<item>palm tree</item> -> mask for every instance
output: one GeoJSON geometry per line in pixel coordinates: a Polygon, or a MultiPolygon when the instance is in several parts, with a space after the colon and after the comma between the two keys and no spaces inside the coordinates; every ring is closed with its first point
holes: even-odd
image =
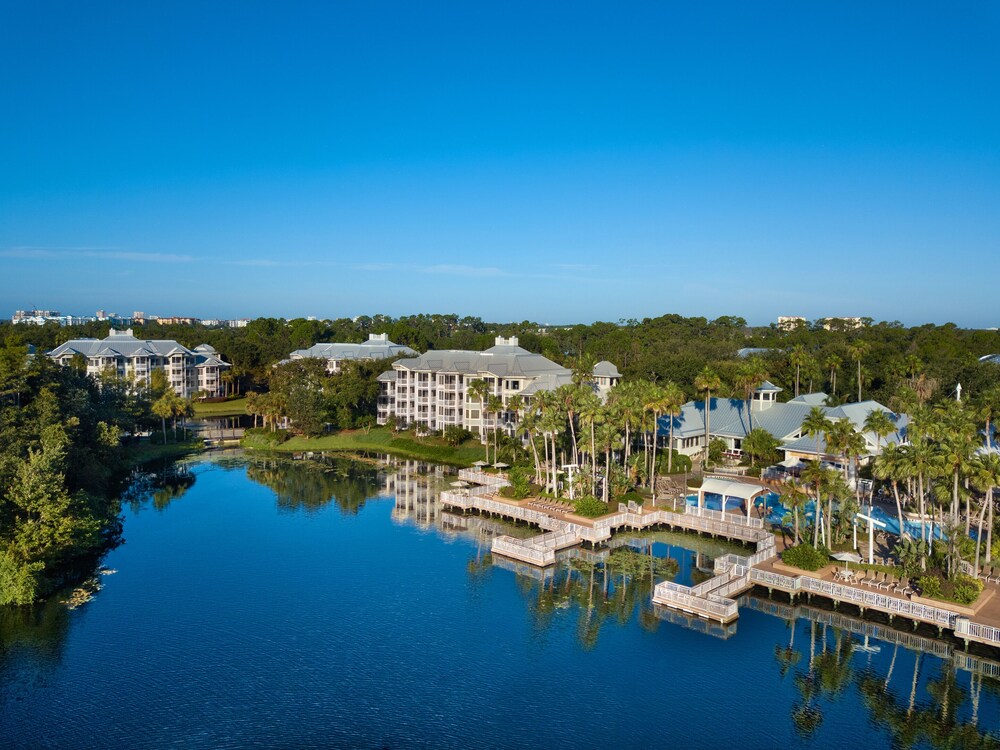
{"type": "MultiPolygon", "coordinates": [[[[821,500],[821,481],[826,481],[826,475],[824,471],[810,471],[814,468],[818,470],[822,469],[822,451],[820,447],[820,437],[826,440],[833,428],[833,423],[827,418],[823,408],[814,405],[809,411],[801,424],[802,433],[814,439],[816,447],[816,457],[814,465],[807,468],[816,484],[816,519],[818,520],[820,514],[821,500]]],[[[831,519],[827,517],[827,525],[831,525],[831,519]]],[[[828,544],[830,539],[830,533],[828,530],[827,536],[828,544]]],[[[815,537],[818,545],[818,531],[815,537]]]]}
{"type": "Polygon", "coordinates": [[[668,474],[672,473],[672,459],[674,440],[674,421],[676,416],[680,415],[682,407],[685,401],[685,395],[682,389],[676,384],[669,380],[664,386],[664,397],[662,404],[664,407],[664,414],[670,417],[668,444],[668,474]]]}
{"type": "Polygon", "coordinates": [[[872,410],[866,417],[864,423],[864,430],[876,434],[876,446],[881,451],[881,440],[896,431],[896,425],[886,412],[879,410],[872,410]]]}
{"type": "Polygon", "coordinates": [[[972,484],[978,489],[985,492],[985,497],[981,507],[977,524],[977,533],[974,569],[974,574],[977,578],[979,574],[980,546],[982,539],[984,517],[988,508],[988,537],[986,547],[986,563],[991,562],[991,553],[993,518],[993,505],[994,489],[1000,485],[1000,454],[990,452],[976,456],[971,465],[971,476],[972,484]]]}
{"type": "Polygon", "coordinates": [[[862,360],[870,351],[870,345],[866,342],[858,340],[848,346],[848,352],[851,359],[855,360],[857,365],[857,384],[858,392],[857,401],[861,403],[862,397],[862,360]]]}
{"type": "Polygon", "coordinates": [[[596,487],[596,451],[595,426],[603,419],[604,415],[601,402],[598,396],[591,391],[587,391],[581,398],[577,406],[577,413],[583,425],[589,425],[591,451],[590,449],[592,487],[596,487]]]}
{"type": "MultiPolygon", "coordinates": [[[[466,391],[469,396],[478,400],[480,407],[479,415],[480,417],[480,441],[486,445],[486,437],[485,430],[486,420],[485,416],[486,412],[486,400],[490,394],[490,390],[489,386],[484,379],[478,378],[468,381],[466,391]]],[[[487,463],[488,461],[488,443],[487,445],[487,463]]]]}
{"type": "Polygon", "coordinates": [[[717,375],[707,364],[695,379],[694,383],[697,390],[705,392],[705,397],[704,401],[705,405],[704,413],[705,425],[705,466],[707,467],[708,461],[710,434],[711,392],[720,390],[721,384],[721,380],[717,375]]]}
{"type": "Polygon", "coordinates": [[[494,415],[494,426],[493,430],[494,442],[494,463],[498,458],[498,448],[499,416],[505,409],[501,396],[491,394],[487,397],[486,406],[487,413],[494,415]]]}
{"type": "Polygon", "coordinates": [[[734,380],[734,385],[738,391],[742,391],[744,395],[748,421],[748,431],[753,430],[751,404],[754,391],[768,376],[764,362],[758,358],[754,357],[741,363],[737,370],[734,380]]]}
{"type": "Polygon", "coordinates": [[[659,417],[667,405],[665,392],[663,388],[654,384],[647,392],[644,408],[653,415],[653,426],[652,435],[653,439],[651,467],[649,480],[654,502],[656,491],[656,456],[658,447],[659,417]]]}
{"type": "MultiPolygon", "coordinates": [[[[952,488],[951,521],[956,524],[959,519],[959,494],[960,476],[967,468],[969,462],[977,446],[977,432],[972,417],[960,402],[947,401],[933,409],[936,418],[932,423],[932,436],[937,440],[937,456],[952,478],[952,488]]],[[[966,533],[970,530],[969,509],[969,499],[966,503],[966,533]]]]}
{"type": "Polygon", "coordinates": [[[837,374],[842,364],[842,360],[837,354],[830,354],[825,360],[824,364],[828,372],[829,370],[832,389],[832,394],[835,398],[837,390],[837,374]]]}
{"type": "Polygon", "coordinates": [[[907,480],[910,463],[907,453],[908,449],[903,446],[889,445],[875,459],[873,473],[876,478],[889,481],[895,501],[900,532],[900,541],[905,537],[905,526],[899,494],[898,483],[907,480]]]}
{"type": "Polygon", "coordinates": [[[794,478],[783,485],[780,495],[780,500],[783,506],[792,510],[794,522],[794,544],[801,544],[801,539],[799,523],[799,510],[803,508],[808,499],[808,495],[802,485],[798,483],[794,478]]]}
{"type": "Polygon", "coordinates": [[[985,390],[974,399],[979,416],[985,423],[985,428],[986,445],[989,451],[993,451],[993,442],[992,429],[994,420],[1000,412],[1000,385],[993,385],[985,390]]]}
{"type": "Polygon", "coordinates": [[[794,394],[796,398],[800,395],[800,379],[802,367],[806,362],[807,357],[809,356],[803,345],[797,344],[791,350],[789,356],[789,362],[795,369],[794,394]]]}
{"type": "Polygon", "coordinates": [[[166,426],[165,427],[166,419],[172,417],[174,412],[172,397],[176,398],[176,394],[171,390],[166,392],[155,401],[153,403],[151,409],[154,415],[161,417],[164,443],[167,441],[166,426]]]}

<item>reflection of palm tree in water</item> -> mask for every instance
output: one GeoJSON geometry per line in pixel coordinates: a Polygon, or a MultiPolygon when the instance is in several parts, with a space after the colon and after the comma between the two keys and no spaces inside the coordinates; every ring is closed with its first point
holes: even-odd
{"type": "Polygon", "coordinates": [[[578,611],[577,636],[582,647],[588,650],[596,646],[602,626],[612,618],[621,624],[629,622],[638,609],[640,625],[646,629],[655,629],[659,623],[652,610],[650,594],[657,581],[676,577],[679,568],[672,558],[658,558],[627,547],[622,547],[611,551],[602,563],[576,557],[541,582],[524,575],[517,575],[517,586],[527,597],[536,632],[544,631],[553,623],[559,610],[578,611]]]}

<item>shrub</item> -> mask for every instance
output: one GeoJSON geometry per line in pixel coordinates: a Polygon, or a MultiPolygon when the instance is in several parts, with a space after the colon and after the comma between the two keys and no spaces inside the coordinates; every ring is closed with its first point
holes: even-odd
{"type": "Polygon", "coordinates": [[[642,505],[646,498],[637,491],[633,490],[626,493],[619,498],[619,501],[623,503],[634,502],[638,505],[642,505]]]}
{"type": "Polygon", "coordinates": [[[472,432],[464,428],[457,425],[448,425],[443,432],[443,437],[445,441],[449,446],[456,447],[460,445],[467,440],[473,437],[472,432]]]}
{"type": "Polygon", "coordinates": [[[575,513],[588,518],[596,518],[609,512],[608,505],[592,496],[585,496],[575,501],[575,513]]]}
{"type": "Polygon", "coordinates": [[[917,582],[922,596],[940,598],[942,591],[941,580],[935,576],[928,575],[919,577],[917,582]]]}
{"type": "Polygon", "coordinates": [[[983,581],[964,574],[959,574],[954,582],[952,599],[960,604],[971,604],[977,600],[984,587],[983,581]]]}
{"type": "Polygon", "coordinates": [[[265,428],[250,428],[245,431],[241,444],[246,447],[266,449],[273,448],[289,439],[289,433],[284,430],[276,430],[272,431],[265,428]]]}
{"type": "Polygon", "coordinates": [[[512,497],[516,499],[522,499],[529,496],[531,492],[530,476],[528,470],[522,466],[513,466],[509,472],[508,477],[511,483],[512,497]]]}
{"type": "Polygon", "coordinates": [[[829,551],[823,547],[816,548],[807,544],[802,544],[786,549],[782,554],[782,560],[787,564],[804,570],[815,571],[829,563],[829,551]]]}

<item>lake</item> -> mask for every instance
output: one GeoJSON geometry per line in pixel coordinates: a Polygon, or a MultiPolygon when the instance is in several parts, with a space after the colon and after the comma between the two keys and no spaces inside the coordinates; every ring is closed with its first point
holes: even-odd
{"type": "Polygon", "coordinates": [[[455,480],[449,469],[406,462],[305,461],[252,457],[222,452],[140,475],[124,498],[124,544],[108,553],[92,599],[73,609],[57,598],[31,610],[0,609],[0,746],[17,748],[304,747],[409,748],[633,747],[772,748],[1000,747],[1000,678],[1000,655],[985,653],[969,658],[948,642],[810,607],[754,596],[743,599],[739,620],[727,629],[650,606],[649,586],[665,577],[685,583],[702,579],[713,557],[732,549],[720,542],[675,534],[638,535],[610,553],[570,553],[555,570],[540,571],[489,556],[490,540],[496,533],[535,534],[488,519],[453,515],[441,509],[437,494],[455,480]]]}

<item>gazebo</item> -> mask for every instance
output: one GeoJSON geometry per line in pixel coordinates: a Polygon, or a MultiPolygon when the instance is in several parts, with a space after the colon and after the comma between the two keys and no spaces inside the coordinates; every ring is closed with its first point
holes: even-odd
{"type": "Polygon", "coordinates": [[[760,495],[769,492],[768,488],[761,485],[715,478],[708,478],[703,481],[702,485],[698,490],[698,509],[704,507],[704,494],[719,494],[722,498],[721,508],[724,513],[727,498],[736,498],[745,502],[747,515],[749,518],[753,503],[753,499],[760,495]]]}

